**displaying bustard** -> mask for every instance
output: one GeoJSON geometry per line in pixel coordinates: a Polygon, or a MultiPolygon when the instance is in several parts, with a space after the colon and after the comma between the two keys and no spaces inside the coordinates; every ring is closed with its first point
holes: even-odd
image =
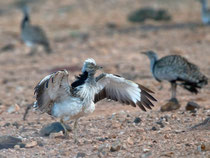
{"type": "MultiPolygon", "coordinates": [[[[105,98],[113,100],[125,104],[135,107],[137,106],[145,112],[147,107],[147,109],[151,109],[151,106],[154,106],[150,100],[155,101],[157,100],[152,96],[148,93],[153,93],[152,91],[139,84],[133,82],[125,79],[116,75],[103,73],[96,77],[94,76],[97,70],[102,68],[96,64],[96,62],[92,59],[87,59],[84,63],[82,70],[82,72],[71,85],[69,85],[68,78],[69,73],[65,70],[58,71],[52,74],[47,76],[39,82],[35,88],[36,102],[34,103],[34,107],[55,117],[59,117],[61,119],[61,123],[64,125],[64,121],[66,121],[70,119],[75,120],[73,133],[75,142],[77,141],[77,127],[78,119],[83,116],[87,115],[91,113],[95,110],[95,103],[105,98]]],[[[66,128],[63,125],[65,132],[64,131],[65,136],[68,136],[66,128]]]]}
{"type": "Polygon", "coordinates": [[[206,24],[210,24],[210,11],[207,6],[207,0],[199,0],[202,6],[201,11],[201,18],[203,23],[206,24]]]}
{"type": "Polygon", "coordinates": [[[30,55],[33,55],[36,51],[37,46],[39,45],[43,46],[45,50],[47,53],[51,53],[50,43],[49,45],[48,39],[44,31],[41,27],[32,25],[31,24],[30,22],[29,9],[27,6],[23,6],[22,9],[23,14],[24,16],[21,23],[21,38],[24,43],[29,47],[31,48],[30,55]]]}
{"type": "Polygon", "coordinates": [[[198,88],[202,88],[203,86],[207,85],[208,81],[207,77],[202,74],[197,66],[191,63],[186,59],[183,57],[179,55],[171,55],[160,58],[159,61],[156,53],[152,51],[142,53],[148,56],[150,60],[150,67],[153,77],[158,81],[166,80],[170,82],[171,84],[171,88],[172,92],[171,99],[172,100],[177,97],[176,96],[176,92],[177,82],[180,82],[181,87],[182,86],[189,91],[193,93],[198,93],[198,88]]]}

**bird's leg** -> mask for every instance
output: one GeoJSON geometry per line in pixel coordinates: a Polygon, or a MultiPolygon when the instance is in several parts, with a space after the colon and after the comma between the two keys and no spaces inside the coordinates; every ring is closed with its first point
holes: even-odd
{"type": "Polygon", "coordinates": [[[176,82],[171,82],[171,88],[172,94],[171,99],[176,98],[176,86],[177,88],[176,82]]]}
{"type": "Polygon", "coordinates": [[[74,123],[74,127],[73,131],[74,137],[74,143],[78,143],[77,135],[77,131],[78,119],[76,119],[74,123]]]}
{"type": "Polygon", "coordinates": [[[68,132],[68,131],[63,120],[63,117],[62,119],[61,117],[60,122],[64,130],[64,134],[65,138],[68,138],[69,137],[68,132]]]}

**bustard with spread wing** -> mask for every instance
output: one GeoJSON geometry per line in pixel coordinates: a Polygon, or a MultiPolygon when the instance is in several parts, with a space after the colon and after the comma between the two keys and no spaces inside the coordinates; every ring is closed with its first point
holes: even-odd
{"type": "MultiPolygon", "coordinates": [[[[96,64],[96,62],[92,59],[87,59],[84,63],[82,70],[82,74],[78,76],[74,82],[70,86],[68,80],[68,73],[66,70],[58,71],[52,74],[47,76],[39,82],[35,88],[36,101],[34,106],[42,111],[54,116],[61,118],[61,123],[70,119],[75,120],[73,132],[75,141],[77,141],[77,127],[78,119],[83,116],[87,115],[91,113],[95,110],[95,103],[105,98],[113,100],[125,104],[129,104],[134,107],[138,106],[144,111],[146,111],[146,108],[151,109],[151,106],[154,106],[150,100],[155,101],[157,100],[151,95],[148,93],[153,93],[152,91],[139,84],[133,82],[112,74],[103,73],[97,77],[94,76],[97,70],[102,68],[96,64]]],[[[64,131],[65,135],[67,136],[67,130],[64,131]]]]}
{"type": "Polygon", "coordinates": [[[39,26],[32,25],[30,22],[29,9],[27,6],[24,6],[21,8],[24,16],[21,23],[21,38],[25,44],[29,47],[31,47],[30,55],[33,55],[35,52],[38,45],[42,45],[47,53],[51,53],[52,52],[51,49],[48,39],[43,29],[39,26]]]}
{"type": "Polygon", "coordinates": [[[207,85],[208,81],[207,77],[202,74],[197,66],[191,63],[186,59],[183,57],[179,55],[172,55],[166,56],[158,60],[157,54],[155,52],[151,51],[143,52],[143,54],[147,55],[149,57],[150,61],[150,68],[153,76],[157,81],[161,82],[162,80],[166,80],[170,82],[171,84],[171,88],[172,92],[171,99],[172,100],[177,97],[176,96],[176,92],[177,82],[181,82],[181,86],[182,86],[187,90],[193,93],[198,93],[198,89],[203,87],[203,86],[207,85]]]}

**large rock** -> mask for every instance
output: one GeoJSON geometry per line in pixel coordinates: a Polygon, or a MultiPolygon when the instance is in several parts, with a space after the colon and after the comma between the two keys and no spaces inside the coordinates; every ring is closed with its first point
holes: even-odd
{"type": "Polygon", "coordinates": [[[173,99],[169,100],[169,102],[162,106],[160,110],[161,111],[163,112],[167,111],[171,111],[179,109],[181,106],[176,98],[171,98],[173,99]]]}
{"type": "MultiPolygon", "coordinates": [[[[40,130],[40,134],[43,136],[48,136],[52,133],[57,133],[61,131],[65,132],[64,131],[64,129],[61,123],[59,122],[53,122],[55,123],[51,123],[46,125],[40,130]]],[[[67,125],[65,125],[66,129],[69,131],[71,131],[71,128],[67,125]]]]}
{"type": "Polygon", "coordinates": [[[21,147],[25,147],[25,144],[23,144],[21,139],[11,136],[4,135],[6,136],[0,136],[0,149],[4,149],[13,148],[16,146],[14,145],[19,145],[21,147]]]}

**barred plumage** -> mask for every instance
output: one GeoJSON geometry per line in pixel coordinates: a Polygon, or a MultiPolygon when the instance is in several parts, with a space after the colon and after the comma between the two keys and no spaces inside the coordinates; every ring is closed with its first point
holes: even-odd
{"type": "Polygon", "coordinates": [[[39,26],[37,26],[31,25],[30,20],[29,12],[27,6],[23,6],[22,11],[24,16],[21,23],[21,38],[26,45],[32,48],[30,54],[32,55],[34,54],[36,50],[36,46],[39,45],[43,46],[45,50],[47,53],[51,53],[52,52],[51,49],[48,39],[43,29],[39,26]]]}

